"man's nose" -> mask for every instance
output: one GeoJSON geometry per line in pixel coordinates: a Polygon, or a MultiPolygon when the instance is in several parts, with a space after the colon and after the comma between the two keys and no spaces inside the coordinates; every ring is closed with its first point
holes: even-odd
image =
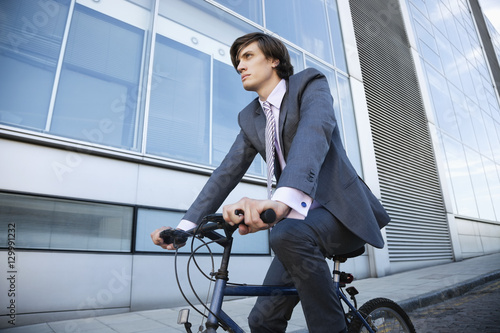
{"type": "Polygon", "coordinates": [[[246,68],[246,66],[242,63],[244,62],[240,62],[237,67],[237,71],[240,73],[242,73],[246,68]]]}

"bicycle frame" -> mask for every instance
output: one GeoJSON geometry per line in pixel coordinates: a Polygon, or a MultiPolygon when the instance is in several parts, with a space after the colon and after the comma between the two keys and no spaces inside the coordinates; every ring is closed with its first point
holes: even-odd
{"type": "MultiPolygon", "coordinates": [[[[210,306],[210,310],[206,324],[206,333],[216,333],[217,327],[221,326],[226,330],[237,333],[244,333],[243,329],[226,314],[222,309],[222,305],[224,300],[224,296],[254,296],[297,295],[297,291],[294,287],[280,286],[227,286],[228,276],[228,266],[231,253],[233,239],[232,236],[234,228],[223,227],[227,237],[218,243],[224,247],[220,268],[215,275],[215,285],[210,306]]],[[[341,291],[340,286],[340,260],[335,259],[334,264],[333,283],[339,297],[360,320],[370,333],[375,333],[367,322],[341,291]]]]}

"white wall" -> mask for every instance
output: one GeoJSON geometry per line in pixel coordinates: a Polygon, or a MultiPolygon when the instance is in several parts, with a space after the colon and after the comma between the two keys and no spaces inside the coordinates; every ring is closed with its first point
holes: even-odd
{"type": "Polygon", "coordinates": [[[456,218],[456,223],[460,245],[463,257],[464,258],[468,258],[493,253],[500,252],[500,225],[498,224],[482,222],[456,218]]]}

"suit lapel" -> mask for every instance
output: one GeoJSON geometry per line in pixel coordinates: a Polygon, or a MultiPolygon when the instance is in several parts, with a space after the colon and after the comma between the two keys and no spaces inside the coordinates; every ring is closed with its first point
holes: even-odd
{"type": "Polygon", "coordinates": [[[279,124],[279,138],[281,145],[280,143],[282,153],[286,160],[287,155],[285,147],[285,146],[289,144],[285,142],[284,139],[283,133],[284,133],[285,124],[289,110],[289,82],[287,79],[286,84],[287,88],[280,107],[279,124]]]}
{"type": "MultiPolygon", "coordinates": [[[[264,113],[258,100],[255,100],[255,101],[252,106],[254,110],[253,114],[254,116],[254,120],[255,130],[257,134],[257,137],[261,145],[261,150],[262,148],[265,152],[265,136],[266,118],[264,113]]],[[[259,146],[255,148],[259,149],[259,146]]]]}

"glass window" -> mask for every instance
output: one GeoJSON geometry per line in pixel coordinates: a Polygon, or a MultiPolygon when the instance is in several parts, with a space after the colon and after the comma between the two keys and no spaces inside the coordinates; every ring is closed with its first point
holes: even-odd
{"type": "MultiPolygon", "coordinates": [[[[426,3],[426,4],[429,16],[429,19],[434,25],[442,34],[446,34],[446,29],[441,12],[440,6],[441,2],[439,1],[430,1],[426,3]]],[[[437,32],[435,29],[435,33],[437,32]]]]}
{"type": "Polygon", "coordinates": [[[425,68],[433,104],[439,127],[455,137],[459,137],[459,133],[453,105],[448,88],[448,84],[444,77],[429,65],[426,65],[425,68]]]}
{"type": "Polygon", "coordinates": [[[488,185],[495,213],[496,219],[493,219],[497,221],[500,219],[500,167],[496,166],[494,162],[488,159],[483,157],[482,159],[484,167],[486,174],[486,181],[488,185]]]}
{"type": "Polygon", "coordinates": [[[452,49],[454,52],[456,61],[459,65],[459,73],[461,78],[461,82],[463,87],[463,92],[468,96],[476,103],[478,103],[477,97],[475,93],[475,89],[474,83],[469,70],[468,63],[465,56],[461,55],[453,46],[452,49]]]}
{"type": "Polygon", "coordinates": [[[448,171],[447,175],[452,186],[455,202],[455,210],[459,215],[468,216],[478,216],[476,201],[465,156],[462,145],[458,142],[445,135],[441,135],[441,140],[443,143],[445,153],[447,161],[448,171]]]}
{"type": "Polygon", "coordinates": [[[297,49],[292,48],[287,45],[287,48],[290,56],[290,60],[292,64],[294,69],[294,73],[298,73],[304,69],[304,55],[302,52],[295,50],[297,49]]]}
{"type": "Polygon", "coordinates": [[[262,10],[262,0],[215,0],[219,3],[241,15],[260,25],[263,25],[262,10]]]}
{"type": "Polygon", "coordinates": [[[347,67],[343,41],[341,28],[340,25],[338,9],[336,0],[326,0],[329,21],[332,41],[334,51],[335,65],[337,68],[347,73],[347,67]]]}
{"type": "Polygon", "coordinates": [[[120,148],[133,148],[136,128],[137,105],[143,41],[143,31],[130,25],[81,6],[76,6],[73,16],[66,49],[50,132],[59,135],[120,148]]]}
{"type": "MultiPolygon", "coordinates": [[[[235,39],[246,33],[257,31],[254,26],[234,16],[206,1],[194,0],[160,0],[159,15],[173,21],[220,42],[230,45],[235,39]]],[[[248,5],[248,14],[252,15],[257,9],[259,0],[244,1],[224,0],[224,4],[233,3],[233,7],[227,6],[233,10],[237,9],[243,12],[245,7],[248,5]],[[240,2],[241,6],[236,3],[240,2]]]]}
{"type": "Polygon", "coordinates": [[[449,82],[454,85],[461,89],[462,88],[460,76],[456,62],[453,54],[451,50],[451,46],[448,40],[438,31],[436,31],[435,34],[437,44],[439,52],[439,56],[444,70],[444,73],[449,82]]]}
{"type": "Polygon", "coordinates": [[[453,15],[446,6],[441,6],[442,15],[444,24],[446,28],[447,34],[447,36],[450,41],[457,49],[461,50],[462,48],[458,34],[456,29],[454,16],[453,15]]]}
{"type": "MultiPolygon", "coordinates": [[[[156,210],[154,209],[147,209],[143,208],[138,210],[137,219],[136,246],[135,251],[158,252],[166,253],[165,250],[153,244],[150,236],[151,232],[162,226],[169,226],[175,228],[185,213],[180,212],[156,210]]],[[[232,253],[245,254],[269,254],[268,236],[269,234],[267,231],[259,232],[242,236],[236,231],[233,236],[234,238],[232,253]]],[[[191,253],[191,239],[187,245],[178,250],[181,253],[191,253]]],[[[210,248],[213,253],[222,253],[222,248],[218,245],[211,245],[210,248]]],[[[202,244],[200,240],[195,240],[195,248],[202,244]]],[[[208,253],[207,249],[204,247],[198,252],[203,253],[208,253]]],[[[204,241],[209,241],[209,238],[204,241]]]]}
{"type": "MultiPolygon", "coordinates": [[[[480,152],[490,158],[493,158],[492,152],[488,136],[483,118],[482,113],[479,109],[475,109],[477,110],[472,118],[472,124],[474,128],[480,152]]],[[[478,107],[474,103],[471,107],[478,107]]]]}
{"type": "Polygon", "coordinates": [[[461,141],[476,149],[478,148],[474,130],[473,125],[472,127],[471,113],[473,114],[478,111],[473,110],[470,112],[468,108],[466,96],[452,84],[449,84],[450,93],[453,103],[458,127],[460,132],[461,141]]]}
{"type": "Polygon", "coordinates": [[[412,4],[420,10],[420,11],[426,15],[427,15],[427,11],[426,4],[424,0],[411,0],[412,4]]]}
{"type": "Polygon", "coordinates": [[[349,159],[361,177],[363,176],[361,158],[359,148],[359,144],[354,109],[352,101],[350,84],[348,78],[340,74],[338,74],[339,91],[340,101],[343,119],[343,124],[345,136],[346,136],[345,143],[346,148],[349,159]]]}
{"type": "Polygon", "coordinates": [[[438,52],[438,51],[435,39],[432,33],[432,28],[431,31],[426,30],[430,28],[429,24],[427,27],[423,25],[419,22],[415,21],[414,24],[415,29],[420,41],[420,43],[425,43],[427,46],[429,48],[436,53],[438,52]]]}
{"type": "Polygon", "coordinates": [[[435,52],[430,48],[429,48],[427,44],[421,41],[420,40],[419,48],[421,53],[424,57],[425,61],[432,65],[437,70],[442,73],[443,69],[441,65],[441,60],[438,54],[435,52]]]}
{"type": "MultiPolygon", "coordinates": [[[[133,208],[102,204],[78,202],[73,201],[8,194],[0,193],[0,222],[1,230],[7,230],[8,225],[15,224],[16,248],[23,249],[39,249],[62,250],[131,252],[131,244],[133,208]]],[[[2,231],[0,235],[0,247],[7,247],[7,233],[2,231]]]]}
{"type": "Polygon", "coordinates": [[[486,130],[487,135],[490,143],[490,146],[492,150],[492,156],[489,158],[497,156],[499,159],[500,157],[500,140],[495,127],[495,121],[489,116],[483,113],[484,123],[486,130]]]}
{"type": "Polygon", "coordinates": [[[150,110],[146,153],[209,165],[210,96],[211,77],[210,72],[211,57],[206,54],[158,34],[155,48],[153,80],[157,86],[151,91],[150,110]]]}
{"type": "Polygon", "coordinates": [[[2,16],[0,23],[0,123],[40,131],[45,129],[56,69],[69,8],[69,0],[48,1],[4,0],[0,2],[0,12],[2,16]]]}
{"type": "Polygon", "coordinates": [[[490,220],[495,220],[495,214],[492,202],[492,199],[487,182],[486,173],[483,166],[481,155],[467,147],[464,147],[465,153],[473,187],[480,218],[490,220]]]}
{"type": "MultiPolygon", "coordinates": [[[[233,67],[219,61],[214,61],[213,66],[213,106],[212,129],[212,165],[219,166],[240,130],[237,118],[238,113],[257,96],[255,93],[244,90],[239,76],[233,67]]],[[[264,160],[258,155],[247,173],[258,175],[264,175],[264,160]]]]}
{"type": "Polygon", "coordinates": [[[265,2],[266,26],[268,29],[310,52],[329,63],[333,63],[324,0],[310,0],[306,1],[298,0],[273,0],[265,2]]]}

